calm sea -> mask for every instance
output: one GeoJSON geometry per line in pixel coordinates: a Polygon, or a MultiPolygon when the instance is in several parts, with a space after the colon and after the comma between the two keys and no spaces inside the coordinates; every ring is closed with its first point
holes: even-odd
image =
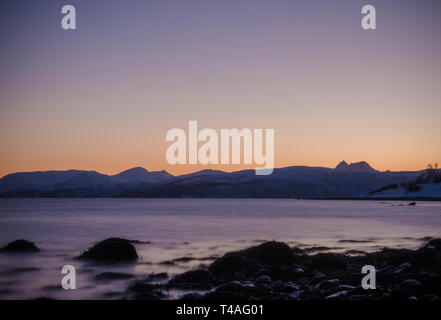
{"type": "MultiPolygon", "coordinates": [[[[118,298],[118,292],[123,292],[132,280],[100,282],[93,279],[96,274],[106,271],[130,273],[141,279],[152,272],[166,272],[171,275],[207,264],[215,257],[232,250],[244,248],[262,241],[275,239],[302,248],[325,246],[336,252],[351,250],[374,251],[385,246],[394,247],[416,248],[422,245],[425,237],[439,237],[441,233],[441,202],[417,202],[417,206],[408,206],[406,201],[335,201],[313,200],[278,200],[184,199],[0,199],[0,247],[14,240],[23,238],[35,242],[42,251],[36,254],[16,255],[0,255],[0,299],[27,299],[41,296],[66,299],[89,299],[118,298]],[[138,263],[127,265],[97,265],[72,259],[95,243],[109,237],[118,237],[149,242],[135,245],[140,257],[138,263]],[[77,272],[77,290],[60,290],[61,267],[67,264],[75,265],[77,272]],[[162,263],[182,257],[193,258],[186,262],[162,263]]],[[[169,291],[170,298],[176,297],[184,292],[169,291]]]]}

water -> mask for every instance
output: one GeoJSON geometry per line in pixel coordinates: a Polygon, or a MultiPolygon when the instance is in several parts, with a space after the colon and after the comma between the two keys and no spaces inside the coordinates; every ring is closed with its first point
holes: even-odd
{"type": "MultiPolygon", "coordinates": [[[[22,238],[35,242],[42,251],[36,254],[0,255],[0,299],[30,299],[42,296],[66,299],[97,299],[118,298],[133,280],[99,282],[93,279],[96,274],[106,271],[122,272],[136,275],[139,280],[153,272],[166,272],[172,275],[209,263],[215,257],[232,250],[244,248],[262,241],[275,239],[298,247],[326,246],[337,252],[352,250],[375,251],[384,246],[414,248],[422,246],[424,237],[439,237],[441,233],[441,202],[418,202],[416,206],[407,206],[405,201],[356,201],[223,199],[0,199],[0,247],[16,239],[22,238]],[[134,264],[104,266],[72,259],[95,243],[109,237],[117,237],[150,242],[136,245],[140,260],[134,264]],[[77,272],[77,290],[60,290],[61,267],[67,264],[75,265],[77,272]],[[171,265],[161,262],[182,257],[191,257],[196,259],[171,265]]],[[[184,292],[173,290],[168,293],[170,298],[175,298],[184,292]]]]}

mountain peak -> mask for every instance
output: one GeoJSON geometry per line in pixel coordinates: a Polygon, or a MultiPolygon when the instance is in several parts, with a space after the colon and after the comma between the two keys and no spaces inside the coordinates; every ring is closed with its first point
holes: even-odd
{"type": "Polygon", "coordinates": [[[335,170],[350,172],[377,172],[377,170],[373,169],[366,161],[362,161],[348,164],[345,160],[342,160],[335,168],[335,170]]]}
{"type": "Polygon", "coordinates": [[[145,174],[150,172],[146,169],[142,167],[133,167],[135,168],[128,169],[118,174],[119,175],[132,173],[133,174],[145,174]]]}

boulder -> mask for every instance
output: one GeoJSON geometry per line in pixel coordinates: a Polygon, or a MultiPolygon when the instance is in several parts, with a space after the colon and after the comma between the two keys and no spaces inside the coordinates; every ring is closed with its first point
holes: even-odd
{"type": "Polygon", "coordinates": [[[418,281],[413,279],[407,279],[399,284],[398,289],[399,293],[403,295],[412,295],[420,293],[422,288],[422,284],[418,281]]]}
{"type": "Polygon", "coordinates": [[[79,258],[87,259],[91,259],[101,261],[106,261],[123,262],[134,261],[138,259],[138,256],[135,247],[132,245],[130,240],[123,239],[117,238],[109,238],[98,243],[88,250],[82,254],[81,254],[79,258]]]}
{"type": "Polygon", "coordinates": [[[327,253],[318,253],[320,254],[313,255],[310,260],[310,266],[315,269],[319,270],[338,269],[346,269],[345,256],[341,254],[327,253]]]}
{"type": "Polygon", "coordinates": [[[5,253],[26,253],[37,252],[41,250],[32,242],[22,239],[19,240],[16,240],[7,244],[7,245],[0,249],[0,252],[5,253]]]}
{"type": "Polygon", "coordinates": [[[263,264],[272,265],[278,265],[289,264],[293,263],[297,259],[292,249],[286,244],[281,242],[273,241],[263,243],[258,246],[254,246],[249,248],[244,251],[244,255],[257,261],[263,264]]]}
{"type": "Polygon", "coordinates": [[[245,257],[238,252],[232,252],[227,254],[215,260],[209,267],[209,271],[215,274],[228,273],[239,272],[250,267],[251,267],[251,262],[245,257]]]}

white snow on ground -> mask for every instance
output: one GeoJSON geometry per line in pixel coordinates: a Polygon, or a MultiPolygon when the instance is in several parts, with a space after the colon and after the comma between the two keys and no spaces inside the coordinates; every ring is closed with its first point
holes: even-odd
{"type": "Polygon", "coordinates": [[[436,184],[424,184],[420,185],[423,189],[417,192],[406,192],[405,188],[400,187],[396,189],[391,189],[376,193],[370,197],[375,198],[419,198],[417,197],[426,198],[441,198],[441,183],[436,184]]]}

